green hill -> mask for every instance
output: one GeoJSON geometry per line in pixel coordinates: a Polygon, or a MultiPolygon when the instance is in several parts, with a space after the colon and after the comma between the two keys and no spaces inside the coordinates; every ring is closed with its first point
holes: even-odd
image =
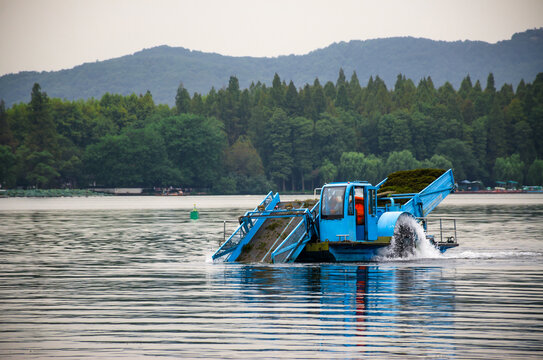
{"type": "Polygon", "coordinates": [[[271,58],[233,57],[163,46],[143,50],[134,54],[99,62],[82,64],[71,69],[51,72],[23,72],[0,77],[0,97],[9,106],[18,102],[29,102],[32,85],[37,81],[50,96],[69,100],[94,97],[99,98],[106,92],[126,95],[131,93],[142,94],[150,90],[155,101],[172,105],[180,82],[191,92],[207,93],[213,85],[217,89],[226,86],[231,75],[236,75],[243,89],[253,82],[261,81],[270,86],[275,72],[288,83],[291,79],[299,88],[318,77],[321,83],[336,80],[338,68],[342,67],[349,77],[354,70],[363,84],[372,76],[378,76],[384,80],[389,88],[393,86],[397,75],[401,73],[416,82],[423,77],[431,76],[436,87],[448,81],[457,89],[464,77],[469,74],[473,82],[479,79],[484,86],[488,73],[493,72],[498,87],[507,82],[516,86],[521,79],[531,81],[543,68],[543,29],[535,29],[513,35],[511,39],[492,44],[476,41],[443,42],[411,37],[342,42],[299,56],[294,55],[271,58]]]}

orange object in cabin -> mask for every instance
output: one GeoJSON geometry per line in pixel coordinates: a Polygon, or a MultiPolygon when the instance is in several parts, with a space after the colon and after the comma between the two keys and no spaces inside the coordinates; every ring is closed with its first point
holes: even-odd
{"type": "Polygon", "coordinates": [[[356,225],[364,225],[364,198],[360,196],[355,196],[355,200],[356,218],[356,225]]]}

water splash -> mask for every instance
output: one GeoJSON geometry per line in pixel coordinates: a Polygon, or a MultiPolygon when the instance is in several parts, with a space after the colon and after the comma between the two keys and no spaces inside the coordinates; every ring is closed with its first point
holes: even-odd
{"type": "Polygon", "coordinates": [[[204,254],[205,258],[205,263],[212,263],[214,262],[213,257],[214,251],[210,250],[209,250],[204,254]]]}
{"type": "Polygon", "coordinates": [[[395,228],[394,235],[391,240],[391,244],[382,251],[377,260],[408,260],[434,258],[441,258],[443,256],[439,250],[427,237],[423,227],[415,218],[409,215],[402,214],[398,219],[395,228]],[[411,237],[415,246],[406,251],[398,252],[398,248],[401,248],[398,242],[406,240],[399,237],[411,237]]]}

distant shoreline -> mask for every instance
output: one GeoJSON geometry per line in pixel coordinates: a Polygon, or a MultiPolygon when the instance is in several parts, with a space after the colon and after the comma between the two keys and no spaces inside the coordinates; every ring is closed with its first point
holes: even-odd
{"type": "Polygon", "coordinates": [[[3,190],[0,190],[0,198],[17,197],[36,197],[40,198],[51,197],[79,197],[102,196],[110,196],[109,194],[98,192],[92,190],[86,189],[7,189],[3,190]]]}
{"type": "MultiPolygon", "coordinates": [[[[36,198],[47,198],[70,197],[92,197],[115,196],[127,197],[138,196],[164,196],[168,197],[172,195],[162,195],[154,193],[137,193],[139,194],[121,193],[114,194],[88,189],[30,189],[26,190],[22,189],[0,189],[0,198],[11,198],[15,197],[36,198]]],[[[502,191],[488,190],[480,190],[478,191],[457,191],[453,194],[471,195],[476,194],[488,195],[513,194],[542,194],[543,191],[509,190],[502,191]]],[[[186,194],[177,196],[220,195],[220,194],[187,193],[186,194]]],[[[302,193],[300,192],[295,192],[293,193],[287,192],[282,195],[311,195],[311,192],[302,193]]],[[[229,194],[235,196],[244,196],[248,194],[229,194]]]]}

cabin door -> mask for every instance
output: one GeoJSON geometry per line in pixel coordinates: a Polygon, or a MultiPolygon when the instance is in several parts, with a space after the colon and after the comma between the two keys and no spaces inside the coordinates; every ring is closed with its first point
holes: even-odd
{"type": "Polygon", "coordinates": [[[366,204],[365,209],[368,211],[365,217],[366,233],[366,239],[370,241],[374,241],[378,239],[377,227],[378,217],[377,219],[376,209],[377,205],[376,190],[372,189],[365,188],[366,190],[366,194],[365,198],[366,200],[366,204]]]}
{"type": "Polygon", "coordinates": [[[354,188],[355,217],[356,235],[356,241],[362,241],[367,239],[365,231],[365,216],[366,210],[365,212],[364,195],[364,187],[358,186],[354,188]]]}

